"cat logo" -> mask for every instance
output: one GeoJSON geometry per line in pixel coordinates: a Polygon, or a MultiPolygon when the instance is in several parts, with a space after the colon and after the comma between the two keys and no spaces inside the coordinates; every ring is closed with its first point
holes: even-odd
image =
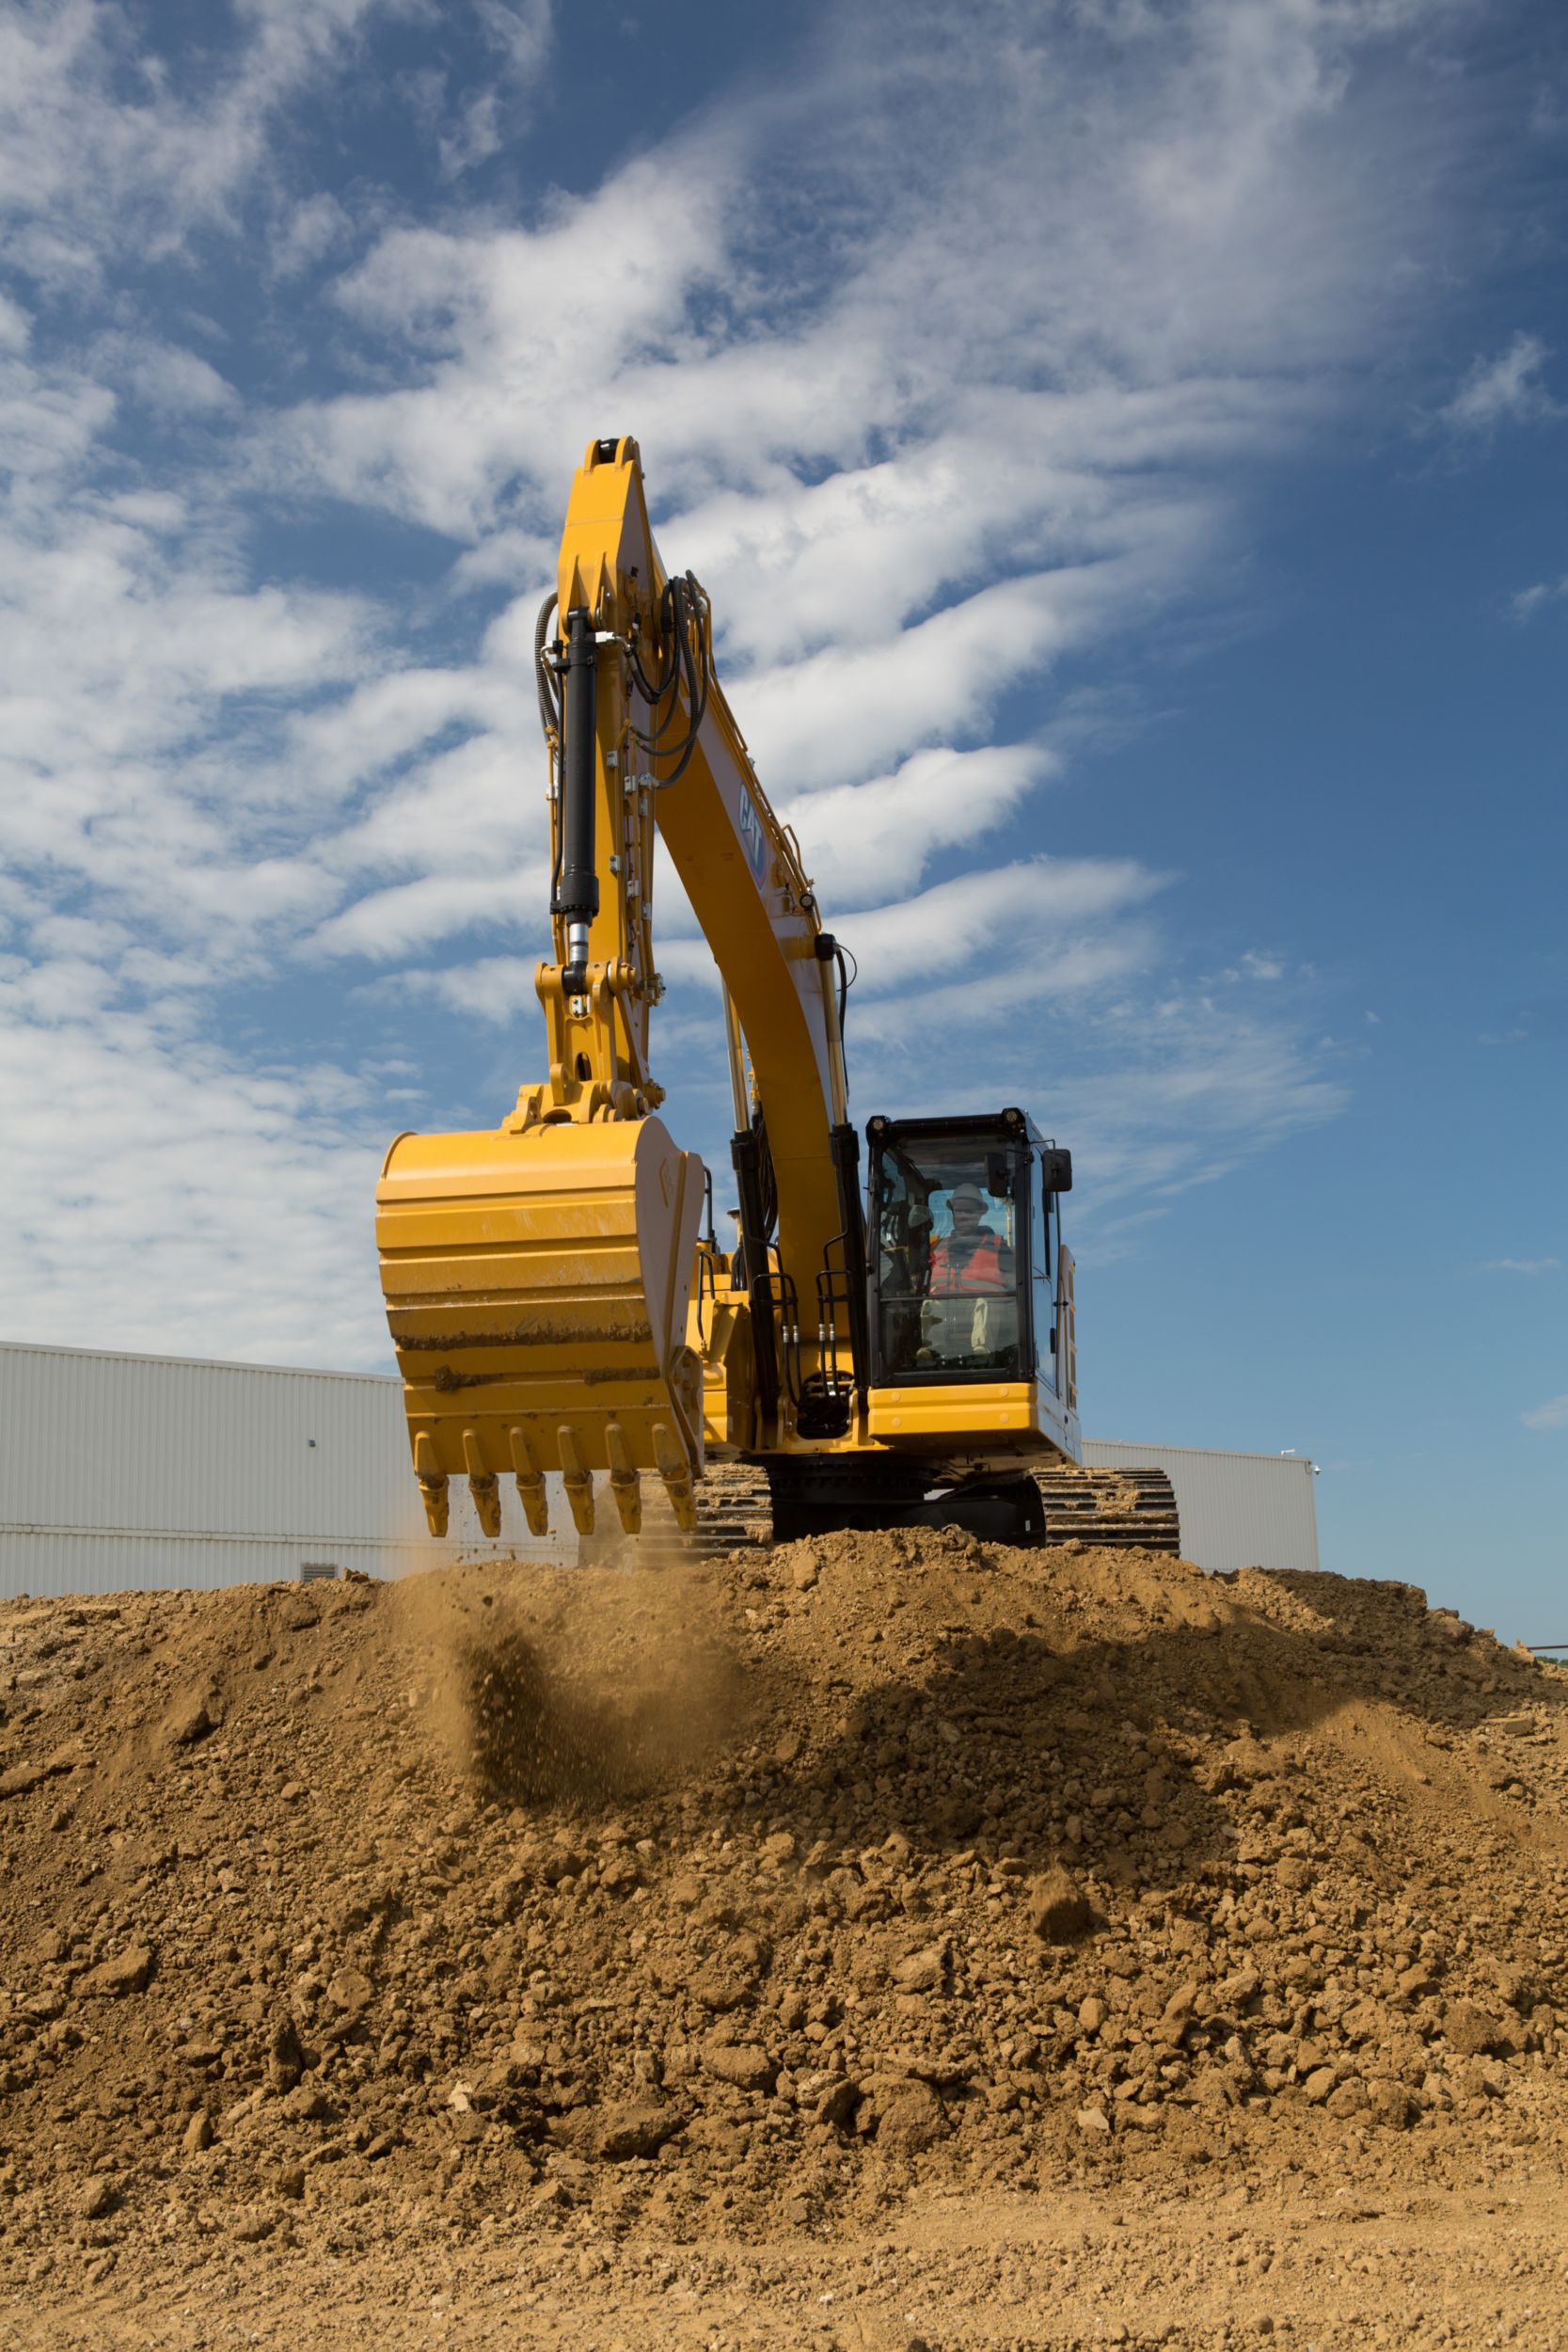
{"type": "Polygon", "coordinates": [[[741,784],[738,795],[737,825],[742,845],[754,876],[760,885],[765,880],[767,866],[767,843],[761,820],[746,787],[741,784]]]}

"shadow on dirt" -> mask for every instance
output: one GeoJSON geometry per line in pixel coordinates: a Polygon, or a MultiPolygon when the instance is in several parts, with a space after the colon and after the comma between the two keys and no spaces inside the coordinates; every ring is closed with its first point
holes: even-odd
{"type": "MultiPolygon", "coordinates": [[[[1431,1759],[1430,1744],[1513,1709],[1568,1705],[1568,1692],[1530,1661],[1426,1605],[1414,1587],[1250,1571],[1205,1581],[1190,1622],[1155,1624],[1123,1637],[1069,1644],[1007,1626],[947,1636],[917,1674],[884,1679],[851,1701],[835,1731],[796,1768],[766,1763],[737,1776],[743,1802],[807,1844],[824,1834],[843,1849],[873,1849],[896,1831],[924,1848],[1014,1857],[1031,1870],[1065,1853],[1113,1881],[1169,1886],[1237,1856],[1259,1834],[1278,1852],[1283,1832],[1301,1828],[1307,1750],[1328,1722],[1375,1716],[1382,1777],[1415,1789],[1431,1759]]],[[[1354,1828],[1375,1851],[1396,1836],[1369,1802],[1354,1828]]],[[[1338,1793],[1354,1809],[1354,1772],[1338,1793]]]]}

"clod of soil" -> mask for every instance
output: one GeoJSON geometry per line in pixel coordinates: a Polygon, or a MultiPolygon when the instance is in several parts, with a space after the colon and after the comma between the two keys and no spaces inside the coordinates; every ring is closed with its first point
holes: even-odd
{"type": "Polygon", "coordinates": [[[124,2280],[210,2239],[383,2258],[429,2240],[657,2228],[671,2240],[863,2230],[918,2190],[1008,2192],[1296,2178],[1434,2187],[1514,2163],[1555,2175],[1568,2121],[1568,1682],[1397,1585],[1251,1571],[1218,1581],[1168,1558],[1076,1548],[1017,1552],[942,1533],[835,1537],[683,1570],[465,1569],[397,1582],[150,1594],[0,1607],[0,2284],[13,2292],[103,2263],[124,2280]]]}

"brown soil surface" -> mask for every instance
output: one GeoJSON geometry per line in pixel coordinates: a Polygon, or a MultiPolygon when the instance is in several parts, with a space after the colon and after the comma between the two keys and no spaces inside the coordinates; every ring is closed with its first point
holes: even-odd
{"type": "Polygon", "coordinates": [[[0,1604],[0,2345],[410,2343],[909,2346],[1568,2342],[1560,2149],[1568,2118],[1568,1682],[1396,1585],[1250,1571],[1219,1581],[1169,1559],[1070,1547],[1029,1554],[940,1534],[827,1539],[678,1571],[472,1569],[417,1579],[0,1604]]]}

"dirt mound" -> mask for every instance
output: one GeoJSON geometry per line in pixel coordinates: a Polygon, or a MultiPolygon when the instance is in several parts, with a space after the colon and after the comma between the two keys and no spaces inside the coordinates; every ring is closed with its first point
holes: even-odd
{"type": "Polygon", "coordinates": [[[662,1574],[491,1567],[416,1579],[6,1604],[0,1611],[0,2277],[94,2276],[198,2237],[355,2249],[531,2228],[740,2232],[860,2223],[917,2183],[1001,2188],[1298,2169],[1335,2180],[1456,2177],[1478,2159],[1551,2167],[1568,2115],[1568,1758],[1563,1680],[1400,1586],[1249,1571],[1224,1581],[1152,1554],[994,1549],[953,1534],[832,1538],[662,1574]]]}

